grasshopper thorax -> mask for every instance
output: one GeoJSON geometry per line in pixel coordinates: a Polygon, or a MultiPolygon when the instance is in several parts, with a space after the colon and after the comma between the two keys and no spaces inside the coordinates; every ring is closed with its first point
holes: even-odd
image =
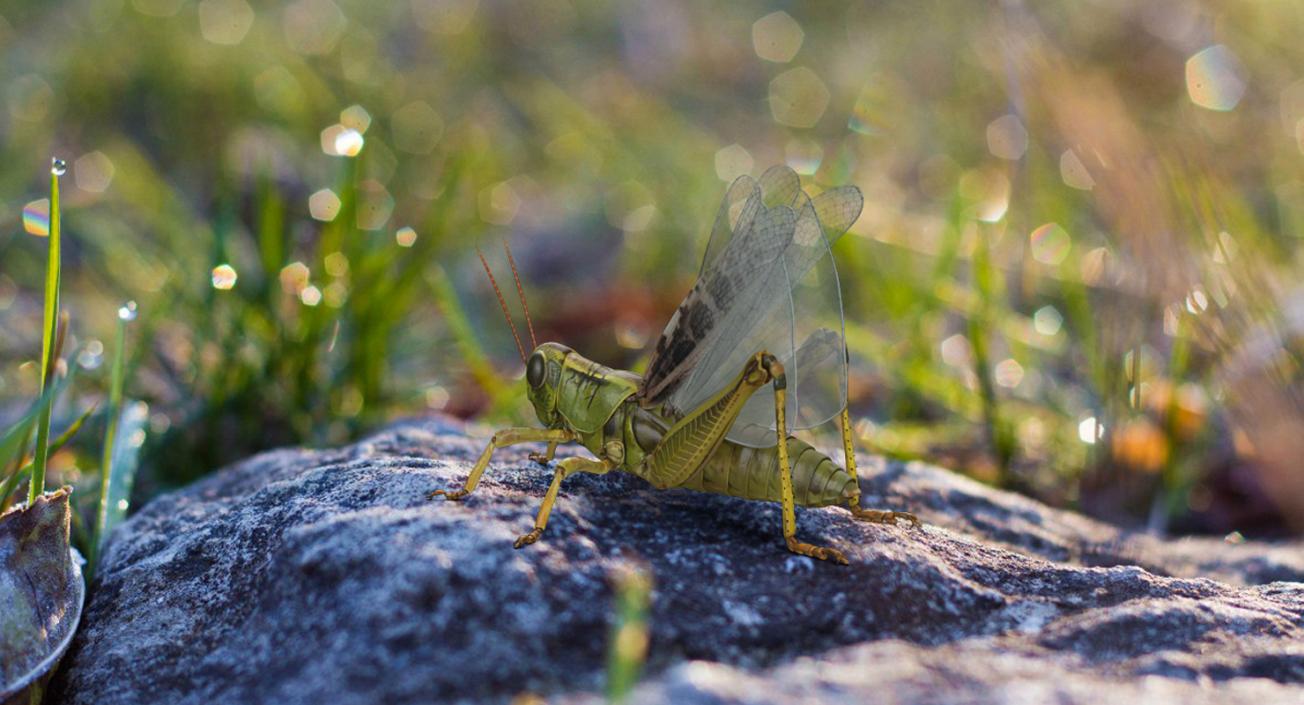
{"type": "Polygon", "coordinates": [[[589,360],[563,345],[551,342],[539,345],[526,360],[527,394],[541,423],[551,428],[568,428],[582,435],[598,433],[620,404],[637,391],[640,378],[632,373],[612,369],[589,360]]]}

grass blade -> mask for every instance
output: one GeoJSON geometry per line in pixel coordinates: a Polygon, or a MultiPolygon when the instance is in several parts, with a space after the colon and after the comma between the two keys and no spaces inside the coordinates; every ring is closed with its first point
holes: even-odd
{"type": "MultiPolygon", "coordinates": [[[[59,178],[66,169],[66,164],[57,158],[52,161],[51,172],[50,221],[47,274],[45,292],[40,385],[42,394],[53,372],[56,357],[55,344],[59,319],[61,262],[61,223],[59,197],[59,178]]],[[[46,405],[38,417],[35,456],[28,498],[29,504],[43,493],[49,448],[51,405],[46,405]]]]}
{"type": "MultiPolygon", "coordinates": [[[[30,476],[33,466],[32,458],[26,458],[23,465],[15,472],[10,475],[0,487],[0,513],[8,508],[14,490],[22,481],[30,476]]],[[[50,444],[50,451],[52,455],[57,453],[68,443],[72,440],[88,418],[94,413],[97,408],[93,406],[88,408],[50,444]]]]}
{"type": "MultiPolygon", "coordinates": [[[[125,517],[139,463],[140,451],[143,446],[149,415],[148,405],[140,401],[130,401],[123,406],[117,424],[117,431],[110,452],[110,471],[106,485],[102,486],[101,494],[102,498],[96,523],[94,551],[98,558],[102,543],[125,517]]],[[[93,575],[94,563],[87,572],[88,578],[93,575]]]]}
{"type": "Polygon", "coordinates": [[[626,568],[615,576],[616,612],[608,652],[607,675],[607,698],[609,703],[622,702],[636,684],[646,659],[649,641],[648,612],[652,588],[651,579],[645,570],[637,568],[626,568]]]}
{"type": "MultiPolygon", "coordinates": [[[[70,375],[59,380],[56,384],[49,386],[29,411],[0,438],[0,468],[12,465],[14,469],[0,486],[0,508],[7,507],[11,495],[26,471],[30,471],[32,464],[27,461],[26,449],[31,438],[31,432],[40,417],[48,414],[55,401],[71,379],[70,375]]],[[[75,428],[80,428],[80,421],[74,424],[75,428]]]]}
{"type": "MultiPolygon", "coordinates": [[[[101,545],[110,528],[110,497],[115,479],[114,460],[118,454],[117,439],[120,421],[125,374],[125,342],[127,325],[135,316],[135,305],[133,301],[120,308],[113,357],[109,403],[100,475],[99,498],[94,529],[89,551],[87,570],[87,581],[91,579],[98,559],[101,545]]],[[[130,472],[134,475],[134,466],[130,472]]]]}

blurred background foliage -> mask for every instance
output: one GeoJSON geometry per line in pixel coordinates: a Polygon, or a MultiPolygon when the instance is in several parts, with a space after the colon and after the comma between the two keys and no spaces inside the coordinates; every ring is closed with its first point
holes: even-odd
{"type": "MultiPolygon", "coordinates": [[[[336,444],[394,417],[437,410],[498,425],[529,421],[514,345],[472,249],[476,242],[501,267],[500,239],[512,241],[540,339],[559,339],[604,364],[635,369],[693,279],[715,207],[730,179],[786,161],[814,188],[854,182],[868,197],[864,215],[837,249],[852,356],[851,404],[862,446],[894,457],[936,460],[979,479],[1115,521],[1162,531],[1271,536],[1304,530],[1303,292],[1299,285],[1304,209],[1304,6],[1292,0],[1234,3],[1193,1],[745,3],[458,0],[249,2],[245,0],[4,0],[0,8],[0,397],[16,410],[36,395],[45,240],[37,235],[50,155],[66,157],[64,306],[71,314],[66,362],[84,368],[58,414],[72,420],[107,394],[106,347],[123,301],[136,300],[126,396],[148,403],[148,421],[133,432],[142,457],[137,500],[261,449],[289,443],[336,444]]],[[[88,482],[98,465],[93,434],[53,458],[53,481],[88,482]]]]}

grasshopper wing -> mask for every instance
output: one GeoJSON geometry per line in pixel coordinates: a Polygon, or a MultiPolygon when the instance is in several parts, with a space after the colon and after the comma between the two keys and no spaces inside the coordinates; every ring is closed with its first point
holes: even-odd
{"type": "MultiPolygon", "coordinates": [[[[773,167],[758,182],[743,176],[731,186],[719,211],[697,284],[685,299],[659,339],[640,394],[645,403],[666,405],[671,413],[686,413],[728,384],[753,353],[765,349],[780,359],[788,373],[787,415],[791,429],[804,429],[823,423],[840,412],[846,401],[846,360],[839,284],[830,246],[857,218],[864,202],[858,189],[847,187],[827,191],[810,200],[801,190],[798,176],[786,167],[773,167]]],[[[775,443],[773,392],[768,386],[753,395],[728,435],[731,441],[765,448],[775,443]]]]}

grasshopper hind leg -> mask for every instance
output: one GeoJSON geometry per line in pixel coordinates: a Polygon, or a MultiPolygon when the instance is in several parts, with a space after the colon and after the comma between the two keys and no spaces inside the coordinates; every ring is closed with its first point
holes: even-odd
{"type": "Polygon", "coordinates": [[[846,469],[852,480],[855,492],[849,495],[846,506],[856,520],[872,523],[895,525],[900,520],[909,522],[915,529],[923,526],[917,516],[912,513],[877,509],[865,509],[861,507],[852,431],[848,410],[844,407],[841,416],[841,433],[844,446],[846,469]]]}
{"type": "Polygon", "coordinates": [[[922,524],[916,515],[912,513],[888,510],[865,509],[858,506],[859,496],[847,505],[849,510],[855,519],[871,523],[894,525],[901,521],[909,522],[913,528],[921,528],[922,524]]]}
{"type": "Polygon", "coordinates": [[[794,553],[837,563],[848,566],[849,562],[841,551],[830,547],[822,547],[800,541],[796,537],[795,505],[791,466],[787,450],[787,437],[785,411],[786,377],[784,367],[771,355],[762,352],[759,356],[761,366],[773,381],[776,407],[776,429],[778,436],[777,446],[779,461],[783,532],[788,549],[794,553]]]}

